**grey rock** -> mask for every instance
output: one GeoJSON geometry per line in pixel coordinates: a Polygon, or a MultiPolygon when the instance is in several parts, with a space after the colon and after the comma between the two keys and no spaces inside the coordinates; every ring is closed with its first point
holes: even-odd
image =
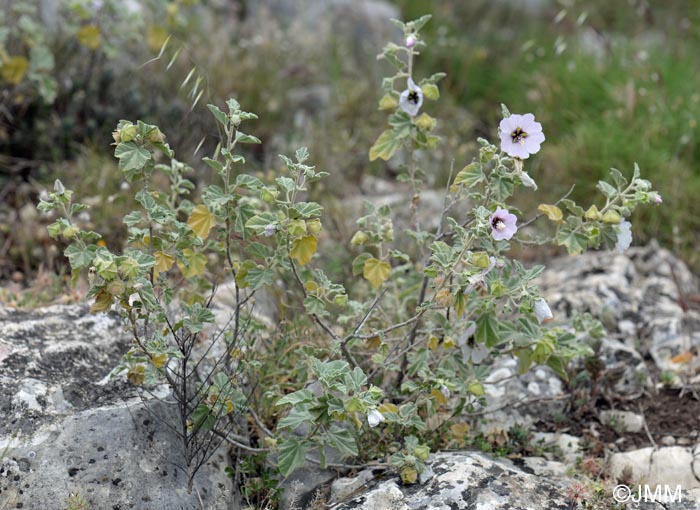
{"type": "Polygon", "coordinates": [[[39,508],[47,510],[64,510],[70,493],[80,494],[90,504],[90,508],[133,509],[147,510],[164,508],[181,510],[200,509],[199,497],[205,504],[205,508],[226,509],[232,500],[232,484],[222,471],[228,462],[225,448],[217,451],[207,465],[197,473],[193,493],[187,494],[187,476],[177,467],[182,465],[177,440],[161,419],[174,424],[177,414],[174,406],[152,401],[147,408],[137,400],[128,404],[124,403],[87,410],[44,425],[31,436],[17,441],[11,440],[5,457],[19,464],[19,472],[10,477],[0,479],[0,504],[4,499],[14,506],[22,503],[24,508],[39,508]]]}
{"type": "Polygon", "coordinates": [[[547,479],[525,471],[506,460],[494,460],[481,453],[468,452],[434,454],[430,457],[429,464],[435,476],[423,485],[402,486],[397,479],[385,480],[377,484],[362,495],[336,506],[337,510],[361,509],[366,510],[446,510],[452,508],[479,508],[496,510],[553,509],[565,508],[566,498],[563,485],[553,479],[547,479]]]}
{"type": "Polygon", "coordinates": [[[561,454],[565,463],[570,466],[575,466],[582,455],[583,451],[581,444],[582,440],[578,437],[563,433],[553,433],[535,432],[533,439],[533,443],[537,444],[546,448],[558,450],[557,454],[561,454]]]}
{"type": "Polygon", "coordinates": [[[644,418],[642,415],[627,411],[605,410],[600,413],[601,422],[606,425],[618,428],[622,431],[636,433],[642,431],[644,426],[644,418]]]}
{"type": "MultiPolygon", "coordinates": [[[[435,475],[425,483],[405,486],[396,478],[383,478],[370,481],[365,492],[333,506],[334,510],[439,510],[462,509],[495,510],[558,510],[576,508],[575,503],[570,499],[571,489],[581,483],[567,477],[563,465],[539,459],[523,459],[521,467],[506,459],[493,459],[481,453],[473,452],[451,452],[431,455],[428,464],[435,475]]],[[[674,502],[673,510],[700,510],[700,491],[689,489],[682,492],[680,502],[674,502]]],[[[655,503],[637,502],[628,502],[625,508],[637,510],[658,509],[655,503]]],[[[342,483],[347,486],[353,484],[351,479],[342,483]]],[[[610,501],[612,506],[613,498],[611,485],[610,501]]]]}
{"type": "MultiPolygon", "coordinates": [[[[175,406],[156,399],[144,403],[124,377],[109,378],[110,373],[129,347],[130,337],[123,329],[118,314],[90,314],[86,305],[50,307],[27,311],[0,308],[0,408],[4,419],[0,423],[0,455],[6,476],[0,476],[0,508],[40,508],[44,510],[64,510],[70,493],[77,493],[84,497],[92,508],[150,510],[156,508],[201,509],[200,496],[206,508],[229,508],[235,500],[231,481],[223,471],[228,461],[226,449],[219,449],[197,475],[195,486],[198,493],[187,494],[187,477],[176,466],[182,466],[179,441],[169,424],[178,423],[175,406]]],[[[169,396],[166,388],[156,388],[155,396],[162,398],[169,396]]]]}
{"type": "Polygon", "coordinates": [[[616,479],[634,483],[646,484],[652,487],[659,485],[667,485],[674,488],[680,484],[685,490],[700,489],[700,481],[696,475],[700,470],[700,444],[693,447],[686,447],[674,446],[657,448],[651,447],[625,452],[612,454],[607,467],[609,474],[616,479]]]}
{"type": "MultiPolygon", "coordinates": [[[[624,254],[608,252],[591,252],[575,257],[568,257],[552,261],[537,283],[542,290],[556,316],[567,317],[575,311],[588,312],[602,320],[612,337],[641,355],[630,354],[637,359],[649,354],[660,370],[678,369],[670,360],[678,354],[700,346],[700,312],[689,305],[688,296],[697,296],[700,289],[698,281],[685,264],[655,242],[651,242],[648,246],[628,249],[624,254]]],[[[628,371],[623,378],[628,380],[631,375],[628,371]]]]}
{"type": "Polygon", "coordinates": [[[369,470],[363,470],[354,477],[350,477],[340,478],[334,481],[331,487],[331,495],[330,500],[332,503],[347,499],[360,490],[375,477],[372,471],[368,469],[369,470]]]}

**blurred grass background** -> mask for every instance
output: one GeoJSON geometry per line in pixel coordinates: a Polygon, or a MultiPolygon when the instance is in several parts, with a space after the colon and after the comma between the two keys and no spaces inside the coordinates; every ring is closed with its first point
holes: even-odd
{"type": "MultiPolygon", "coordinates": [[[[118,245],[124,237],[120,217],[131,208],[111,153],[111,131],[121,117],[160,125],[179,158],[195,167],[194,181],[206,181],[211,173],[200,160],[216,146],[216,127],[204,105],[235,96],[245,108],[260,115],[250,131],[265,142],[247,155],[253,170],[269,176],[280,170],[277,155],[308,144],[315,164],[333,175],[325,190],[338,197],[362,193],[366,175],[392,180],[396,163],[368,162],[367,151],[387,120],[377,109],[381,80],[388,66],[375,58],[388,38],[400,43],[400,34],[386,20],[389,14],[412,20],[426,13],[434,14],[424,33],[428,46],[415,67],[418,77],[444,70],[440,101],[426,103],[424,109],[439,120],[437,133],[445,139],[440,151],[423,164],[431,186],[445,183],[452,159],[458,169],[474,157],[476,136],[495,138],[502,102],[514,112],[533,112],[542,123],[547,139],[540,154],[527,163],[540,188],[538,202],[554,201],[576,183],[575,199],[589,205],[596,181],[613,166],[629,174],[635,161],[664,197],[664,206],[643,209],[633,220],[636,244],[655,238],[700,270],[700,200],[698,121],[700,114],[700,1],[588,0],[397,0],[393,2],[322,0],[152,0],[121,2],[106,0],[0,1],[0,279],[6,282],[6,299],[21,304],[19,289],[38,281],[47,290],[46,275],[60,273],[66,265],[44,231],[45,220],[33,210],[39,196],[58,177],[94,208],[81,219],[87,226],[108,234],[107,243],[118,245]],[[169,35],[166,50],[156,58],[169,35]]],[[[518,203],[523,207],[536,207],[525,198],[518,203]]]]}

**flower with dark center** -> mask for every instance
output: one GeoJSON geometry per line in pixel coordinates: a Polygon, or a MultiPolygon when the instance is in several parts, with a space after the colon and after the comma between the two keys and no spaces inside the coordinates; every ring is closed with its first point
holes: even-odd
{"type": "Polygon", "coordinates": [[[413,80],[409,76],[408,81],[408,88],[401,93],[399,100],[399,105],[401,109],[413,117],[418,113],[423,103],[423,93],[420,87],[415,84],[413,80]]]}
{"type": "Polygon", "coordinates": [[[541,143],[545,140],[541,124],[536,122],[533,114],[528,113],[524,115],[514,114],[507,117],[502,120],[499,125],[501,142],[501,149],[512,157],[522,159],[527,159],[529,155],[539,152],[541,143]]]}
{"type": "Polygon", "coordinates": [[[490,218],[490,222],[492,229],[492,237],[496,240],[509,240],[517,231],[517,225],[516,227],[517,217],[513,214],[509,213],[509,211],[498,206],[497,209],[490,218]]]}

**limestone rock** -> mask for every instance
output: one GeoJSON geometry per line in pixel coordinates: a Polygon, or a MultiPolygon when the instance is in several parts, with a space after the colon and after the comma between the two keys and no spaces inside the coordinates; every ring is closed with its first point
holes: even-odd
{"type": "Polygon", "coordinates": [[[524,471],[507,460],[494,460],[480,453],[465,452],[461,453],[443,453],[432,455],[428,464],[436,475],[424,485],[402,486],[397,479],[390,479],[377,484],[364,494],[337,506],[338,510],[362,509],[367,510],[438,510],[454,508],[479,508],[497,510],[520,510],[536,508],[541,510],[565,508],[566,500],[563,487],[555,482],[524,471]]]}
{"type": "Polygon", "coordinates": [[[606,425],[616,428],[618,427],[623,431],[635,433],[642,431],[644,424],[644,418],[642,415],[627,411],[604,410],[600,414],[601,422],[606,425]]]}
{"type": "Polygon", "coordinates": [[[696,475],[700,470],[700,444],[693,448],[676,446],[658,448],[650,447],[622,453],[615,453],[611,455],[608,466],[608,470],[611,476],[626,483],[633,483],[646,484],[652,487],[659,485],[668,485],[674,488],[679,485],[688,490],[693,489],[700,489],[700,481],[696,475]]]}
{"type": "MultiPolygon", "coordinates": [[[[154,399],[145,405],[125,378],[108,377],[130,345],[130,336],[123,331],[120,317],[116,314],[90,314],[86,305],[72,305],[22,311],[0,308],[0,409],[4,419],[0,423],[0,508],[35,508],[45,510],[65,510],[69,494],[77,493],[84,497],[90,508],[150,510],[157,508],[198,509],[200,496],[208,509],[230,508],[235,500],[231,480],[223,473],[227,462],[226,449],[219,450],[197,475],[195,487],[199,493],[187,494],[186,476],[175,466],[183,466],[178,439],[166,423],[177,423],[175,406],[154,399]]],[[[156,395],[162,398],[169,394],[165,391],[156,395]]]]}
{"type": "Polygon", "coordinates": [[[200,508],[199,497],[211,509],[226,509],[232,500],[232,484],[222,471],[227,464],[225,448],[216,452],[209,464],[198,472],[195,483],[199,496],[195,493],[187,494],[187,476],[177,467],[182,465],[177,440],[169,428],[159,420],[165,419],[174,424],[177,414],[174,406],[156,402],[149,403],[149,410],[137,401],[82,411],[45,425],[31,436],[17,440],[10,439],[6,458],[17,463],[20,469],[10,477],[0,479],[0,506],[5,501],[13,508],[40,508],[44,510],[64,510],[70,493],[80,494],[89,503],[90,508],[151,510],[157,508],[166,508],[176,510],[192,510],[200,508]]]}
{"type": "Polygon", "coordinates": [[[589,252],[576,257],[566,257],[550,262],[538,283],[556,316],[570,316],[573,311],[588,312],[601,319],[611,335],[629,348],[637,351],[643,356],[649,354],[660,370],[679,368],[669,361],[674,356],[700,346],[700,311],[690,305],[689,296],[697,296],[700,289],[698,281],[685,264],[653,241],[648,246],[628,249],[624,254],[609,252],[589,252]]]}
{"type": "MultiPolygon", "coordinates": [[[[558,510],[576,508],[575,502],[570,499],[573,489],[581,483],[567,477],[563,465],[556,463],[548,463],[542,459],[524,459],[522,468],[505,459],[493,459],[481,453],[473,452],[451,452],[431,455],[428,464],[435,475],[425,483],[405,486],[395,477],[391,478],[381,477],[366,483],[367,487],[364,493],[354,496],[333,506],[334,510],[441,510],[460,509],[491,510],[558,510]]],[[[677,510],[700,510],[700,495],[694,490],[684,490],[681,495],[681,501],[665,507],[677,510]]],[[[657,508],[654,503],[638,502],[628,502],[625,507],[632,510],[646,510],[657,508]]],[[[609,500],[611,509],[614,502],[612,492],[614,486],[610,486],[609,500]]],[[[353,485],[353,478],[342,482],[343,486],[353,485]]],[[[671,482],[673,488],[680,482],[671,482]]]]}

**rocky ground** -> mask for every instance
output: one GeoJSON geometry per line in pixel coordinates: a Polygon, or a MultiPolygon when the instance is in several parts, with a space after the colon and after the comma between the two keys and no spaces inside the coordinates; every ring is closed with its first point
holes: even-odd
{"type": "MultiPolygon", "coordinates": [[[[553,261],[539,282],[558,320],[566,320],[576,311],[590,312],[604,321],[609,334],[597,347],[597,364],[578,367],[572,374],[588,374],[583,382],[563,382],[548,369],[540,368],[517,378],[513,361],[498,362],[487,385],[488,413],[474,423],[474,431],[491,438],[506,438],[514,425],[528,431],[527,443],[521,449],[500,449],[500,455],[473,451],[435,453],[421,484],[407,488],[386,473],[367,471],[329,484],[339,473],[304,469],[288,481],[287,508],[303,507],[316,496],[340,509],[571,508],[572,491],[591,492],[597,478],[628,483],[683,485],[683,503],[669,503],[663,508],[700,508],[700,413],[698,351],[700,340],[700,311],[697,306],[698,282],[681,261],[654,244],[622,254],[594,253],[553,261]]],[[[172,436],[159,420],[171,411],[164,403],[147,408],[123,378],[108,378],[129,342],[115,314],[90,315],[86,305],[62,305],[28,311],[0,308],[0,407],[4,419],[0,424],[0,508],[63,509],[70,494],[82,493],[95,508],[127,509],[196,508],[235,508],[231,484],[223,469],[229,461],[222,449],[198,476],[198,494],[187,495],[172,436]]],[[[610,492],[601,504],[612,503],[610,492]]]]}
{"type": "Polygon", "coordinates": [[[683,263],[655,244],[623,254],[595,253],[552,261],[539,282],[558,320],[568,318],[575,312],[589,312],[603,321],[609,333],[597,349],[598,366],[579,368],[590,376],[586,384],[564,383],[547,369],[511,379],[516,365],[506,360],[491,375],[492,380],[507,381],[486,386],[491,412],[479,425],[484,433],[506,436],[514,425],[530,430],[530,447],[501,457],[475,452],[443,452],[431,457],[429,473],[420,486],[403,487],[397,478],[367,471],[335,482],[325,493],[337,509],[441,509],[464,508],[513,509],[576,509],[575,500],[588,499],[589,508],[616,508],[612,493],[617,483],[649,485],[652,491],[657,485],[684,488],[681,499],[630,502],[618,508],[679,509],[700,509],[700,310],[698,306],[698,282],[683,263]],[[602,486],[595,480],[607,480],[602,486]]]}

